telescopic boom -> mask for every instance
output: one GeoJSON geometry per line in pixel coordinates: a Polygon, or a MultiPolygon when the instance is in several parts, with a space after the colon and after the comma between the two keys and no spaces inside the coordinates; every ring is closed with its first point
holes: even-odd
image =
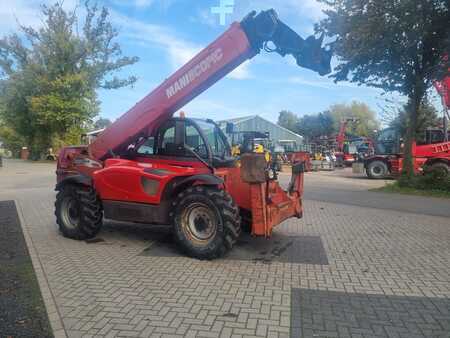
{"type": "Polygon", "coordinates": [[[139,102],[104,131],[89,147],[90,157],[100,160],[104,160],[114,154],[120,154],[125,151],[128,146],[141,136],[151,135],[154,130],[173,115],[178,110],[248,59],[252,58],[263,49],[269,52],[276,52],[282,56],[291,55],[295,58],[298,65],[324,75],[331,71],[330,62],[332,52],[322,48],[323,36],[317,40],[314,36],[303,39],[279,19],[277,13],[273,9],[261,12],[257,15],[255,11],[246,16],[240,23],[236,22],[216,40],[203,50],[190,61],[139,102]]]}

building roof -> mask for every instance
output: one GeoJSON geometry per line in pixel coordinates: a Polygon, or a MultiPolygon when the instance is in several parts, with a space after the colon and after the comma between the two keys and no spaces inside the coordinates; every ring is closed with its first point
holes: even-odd
{"type": "Polygon", "coordinates": [[[219,121],[218,124],[222,126],[226,123],[232,123],[236,125],[238,125],[247,121],[254,119],[260,119],[272,125],[277,128],[278,128],[291,135],[294,137],[303,139],[303,136],[300,135],[294,132],[275,123],[265,119],[258,115],[250,115],[248,116],[235,118],[219,121]]]}

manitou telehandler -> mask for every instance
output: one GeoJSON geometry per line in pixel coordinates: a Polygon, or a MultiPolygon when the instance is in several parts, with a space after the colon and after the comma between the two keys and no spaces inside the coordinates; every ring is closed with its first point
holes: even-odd
{"type": "MultiPolygon", "coordinates": [[[[444,108],[443,125],[442,129],[427,129],[422,144],[413,143],[412,148],[413,161],[416,174],[434,171],[438,171],[445,175],[450,175],[450,146],[448,126],[448,111],[450,108],[450,76],[446,76],[441,82],[436,82],[435,86],[442,98],[444,108]]],[[[388,175],[397,176],[402,173],[404,156],[403,153],[403,143],[397,130],[393,128],[387,128],[379,133],[374,143],[375,155],[364,159],[364,167],[369,178],[378,179],[386,178],[388,175]]]]}
{"type": "Polygon", "coordinates": [[[141,223],[167,225],[172,227],[175,240],[188,255],[202,259],[211,259],[221,256],[233,247],[241,231],[241,221],[246,222],[254,236],[270,236],[274,226],[291,217],[302,217],[303,163],[294,160],[291,180],[287,191],[283,190],[277,181],[269,178],[264,154],[246,154],[241,157],[241,167],[237,166],[224,133],[213,121],[171,117],[175,112],[245,61],[257,55],[261,49],[283,55],[294,55],[298,65],[325,75],[330,72],[331,52],[322,48],[322,38],[309,37],[305,41],[280,20],[273,9],[259,13],[252,12],[239,23],[235,23],[217,39],[105,130],[90,145],[63,148],[58,159],[55,212],[58,226],[64,236],[80,240],[94,237],[100,230],[103,218],[141,223]]]}

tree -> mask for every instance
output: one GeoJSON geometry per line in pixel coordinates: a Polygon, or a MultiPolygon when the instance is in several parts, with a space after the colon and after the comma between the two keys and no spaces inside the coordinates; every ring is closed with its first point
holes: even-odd
{"type": "Polygon", "coordinates": [[[379,0],[375,1],[361,0],[319,0],[329,5],[331,9],[324,11],[327,16],[316,28],[334,39],[330,44],[340,62],[333,75],[335,81],[349,80],[353,82],[381,88],[387,92],[396,91],[408,97],[411,104],[409,115],[404,170],[410,178],[414,173],[411,152],[416,130],[418,113],[427,90],[432,85],[432,81],[439,78],[447,71],[449,58],[444,58],[450,47],[450,16],[448,0],[379,0]]]}
{"type": "Polygon", "coordinates": [[[109,127],[112,123],[108,118],[100,118],[94,123],[94,127],[96,130],[105,128],[109,127]]]}
{"type": "Polygon", "coordinates": [[[334,132],[338,132],[341,121],[350,118],[356,119],[356,121],[347,125],[346,134],[369,137],[374,137],[375,131],[379,129],[379,123],[376,117],[376,113],[366,104],[361,102],[354,101],[350,104],[335,104],[330,107],[330,113],[333,118],[334,123],[333,126],[334,132]]]}
{"type": "Polygon", "coordinates": [[[333,125],[334,123],[332,115],[329,111],[319,113],[310,115],[307,114],[301,117],[297,125],[297,129],[299,134],[306,137],[309,141],[310,140],[316,139],[322,136],[330,136],[333,132],[333,125]]]}
{"type": "Polygon", "coordinates": [[[349,124],[347,128],[347,133],[360,136],[373,136],[375,130],[379,128],[379,123],[376,118],[376,114],[364,103],[353,101],[350,105],[342,104],[337,104],[333,105],[326,111],[315,114],[306,114],[300,117],[294,113],[289,111],[283,111],[279,113],[278,124],[305,137],[309,140],[313,140],[323,136],[330,137],[338,133],[340,127],[340,123],[343,119],[354,118],[359,121],[354,124],[349,124]]]}
{"type": "Polygon", "coordinates": [[[0,121],[0,143],[2,143],[4,148],[10,151],[15,157],[19,156],[20,152],[21,149],[24,143],[24,140],[12,129],[0,121]]]}
{"type": "Polygon", "coordinates": [[[61,1],[51,6],[42,5],[44,21],[42,27],[36,30],[30,27],[19,26],[20,34],[13,34],[0,40],[0,75],[2,79],[0,86],[0,113],[4,122],[19,135],[24,138],[35,157],[52,145],[53,141],[57,139],[63,142],[66,137],[72,138],[77,134],[81,134],[85,126],[99,113],[99,103],[96,92],[98,88],[115,89],[133,84],[137,78],[133,76],[122,78],[113,75],[124,67],[136,63],[138,58],[123,56],[119,44],[115,42],[118,32],[109,21],[109,14],[106,8],[99,9],[96,4],[91,6],[86,0],[85,5],[86,14],[82,28],[78,33],[78,19],[76,10],[68,12],[63,9],[61,1]]]}
{"type": "Polygon", "coordinates": [[[290,111],[284,110],[280,112],[279,113],[278,122],[276,123],[281,126],[294,132],[297,132],[297,125],[299,121],[299,119],[297,115],[290,111]]]}
{"type": "MultiPolygon", "coordinates": [[[[424,141],[423,138],[425,136],[425,132],[427,128],[433,128],[438,127],[441,122],[441,120],[438,115],[436,108],[425,99],[418,112],[417,122],[415,134],[415,138],[418,140],[424,141]]],[[[412,103],[408,102],[399,110],[397,115],[390,123],[390,127],[392,127],[399,131],[399,134],[405,137],[407,130],[406,126],[408,125],[408,118],[410,115],[409,111],[412,109],[412,103]]]]}

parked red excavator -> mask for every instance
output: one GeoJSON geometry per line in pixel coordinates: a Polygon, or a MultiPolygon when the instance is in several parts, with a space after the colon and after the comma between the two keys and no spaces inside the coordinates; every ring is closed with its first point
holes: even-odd
{"type": "Polygon", "coordinates": [[[170,225],[179,245],[188,255],[202,259],[218,258],[232,248],[241,232],[241,220],[248,225],[254,236],[270,236],[274,226],[291,217],[302,217],[302,201],[304,164],[294,157],[290,184],[286,191],[282,189],[276,179],[270,178],[263,154],[246,154],[241,157],[241,165],[237,166],[226,137],[213,121],[171,117],[175,112],[245,61],[257,55],[261,49],[283,55],[291,54],[299,65],[324,75],[330,72],[331,52],[322,48],[323,37],[318,39],[312,36],[304,40],[280,20],[274,10],[252,12],[239,23],[235,23],[216,40],[104,131],[88,146],[69,147],[62,149],[58,160],[55,213],[60,230],[65,237],[81,240],[94,237],[100,230],[103,218],[130,222],[170,225]]]}
{"type": "MultiPolygon", "coordinates": [[[[416,173],[435,171],[439,171],[450,176],[450,146],[448,126],[450,103],[450,76],[446,76],[441,82],[435,82],[435,86],[439,94],[441,95],[444,108],[443,129],[431,129],[427,130],[422,144],[413,143],[412,151],[414,163],[414,169],[416,173]]],[[[364,165],[368,178],[380,179],[390,175],[397,176],[402,172],[403,164],[403,155],[402,142],[398,133],[393,127],[380,131],[375,141],[375,155],[364,160],[364,165]]]]}

